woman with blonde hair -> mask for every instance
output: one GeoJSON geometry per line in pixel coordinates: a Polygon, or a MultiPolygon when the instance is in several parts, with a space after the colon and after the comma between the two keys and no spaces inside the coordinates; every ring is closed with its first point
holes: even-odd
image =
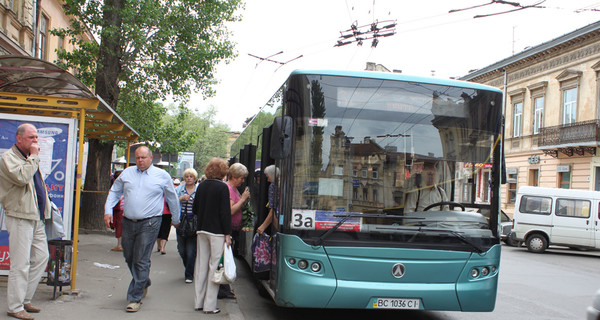
{"type": "Polygon", "coordinates": [[[207,179],[198,185],[192,207],[193,213],[198,218],[197,235],[197,253],[194,273],[195,293],[195,310],[201,310],[207,314],[215,314],[221,312],[217,307],[217,296],[220,285],[210,280],[217,269],[223,250],[224,244],[231,247],[231,210],[229,200],[229,190],[226,183],[222,181],[227,173],[228,169],[226,161],[218,158],[212,158],[206,166],[204,172],[207,179]]]}
{"type": "MultiPolygon", "coordinates": [[[[186,283],[192,283],[193,281],[197,247],[195,229],[193,234],[183,234],[184,229],[182,224],[180,224],[177,229],[177,248],[184,266],[184,275],[186,283]]],[[[180,217],[186,216],[188,221],[193,221],[193,212],[192,207],[196,192],[198,174],[196,170],[192,168],[188,168],[184,170],[183,175],[184,183],[175,189],[181,205],[181,210],[180,217]]]]}

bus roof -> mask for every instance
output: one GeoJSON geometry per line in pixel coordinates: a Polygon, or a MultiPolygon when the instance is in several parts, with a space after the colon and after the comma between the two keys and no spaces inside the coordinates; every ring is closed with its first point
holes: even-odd
{"type": "Polygon", "coordinates": [[[423,83],[465,88],[480,90],[494,91],[499,93],[503,92],[499,89],[491,86],[484,85],[477,83],[459,80],[445,79],[425,77],[405,75],[407,74],[385,72],[367,71],[330,70],[306,70],[299,69],[292,71],[291,75],[320,75],[335,76],[356,77],[386,80],[392,80],[423,83]]]}

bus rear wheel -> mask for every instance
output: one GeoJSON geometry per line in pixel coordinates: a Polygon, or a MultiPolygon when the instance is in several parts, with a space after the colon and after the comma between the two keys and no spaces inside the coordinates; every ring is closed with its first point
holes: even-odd
{"type": "Polygon", "coordinates": [[[535,253],[542,253],[546,250],[548,246],[548,242],[544,236],[540,234],[533,234],[528,237],[527,238],[526,243],[528,251],[535,253]]]}

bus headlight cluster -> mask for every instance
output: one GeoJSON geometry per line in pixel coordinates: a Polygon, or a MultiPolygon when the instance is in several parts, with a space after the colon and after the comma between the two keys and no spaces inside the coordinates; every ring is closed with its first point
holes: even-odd
{"type": "Polygon", "coordinates": [[[496,274],[497,268],[496,266],[479,266],[477,267],[473,267],[470,271],[470,277],[474,279],[479,279],[488,277],[493,275],[496,274]]]}
{"type": "Polygon", "coordinates": [[[298,259],[291,257],[293,258],[288,258],[287,260],[290,266],[296,267],[301,270],[306,270],[310,268],[311,271],[316,273],[320,271],[321,271],[322,267],[321,263],[316,261],[309,262],[308,260],[302,259],[298,259]]]}

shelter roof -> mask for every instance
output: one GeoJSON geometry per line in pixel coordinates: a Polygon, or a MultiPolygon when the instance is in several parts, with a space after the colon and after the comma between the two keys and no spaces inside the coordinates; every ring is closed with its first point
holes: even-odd
{"type": "Polygon", "coordinates": [[[85,124],[84,137],[98,139],[136,141],[140,135],[122,119],[111,107],[70,73],[52,63],[32,57],[6,55],[8,56],[0,56],[0,113],[6,113],[55,117],[79,118],[81,112],[85,112],[85,124]]]}

